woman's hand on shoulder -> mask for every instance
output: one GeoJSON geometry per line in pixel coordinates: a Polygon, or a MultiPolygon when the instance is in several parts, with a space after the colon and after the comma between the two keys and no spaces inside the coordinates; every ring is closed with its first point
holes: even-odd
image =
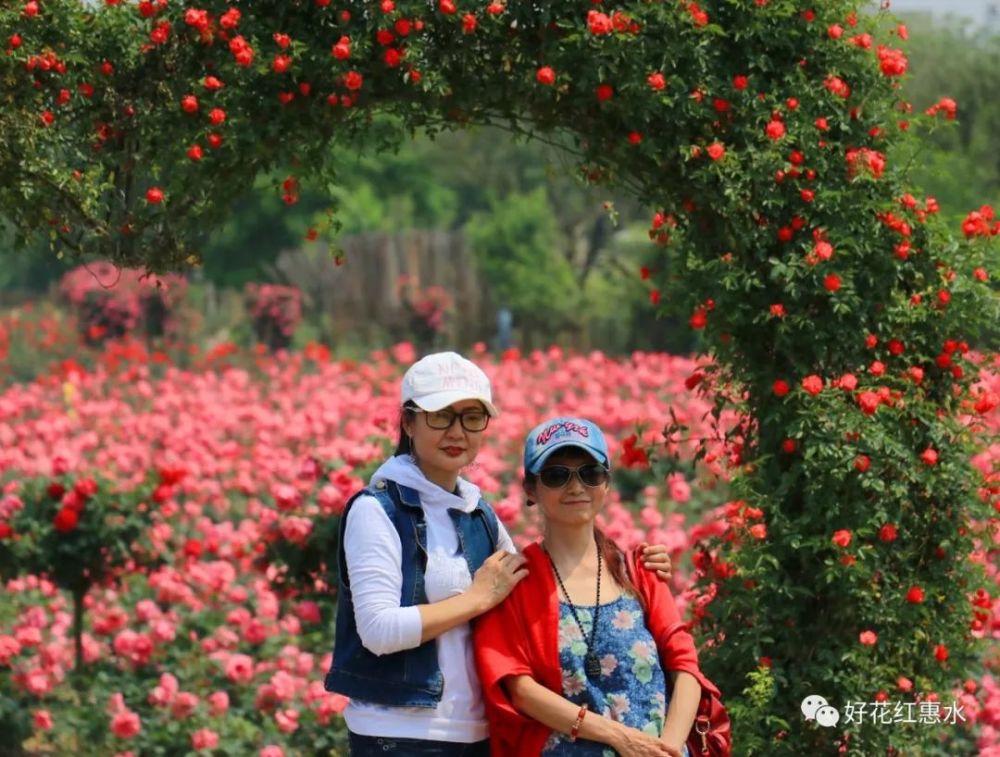
{"type": "Polygon", "coordinates": [[[503,601],[520,581],[527,576],[526,559],[523,555],[511,553],[501,549],[496,551],[485,561],[475,573],[472,584],[468,591],[477,600],[484,613],[503,601]]]}
{"type": "Polygon", "coordinates": [[[651,545],[644,542],[640,545],[641,555],[641,561],[644,568],[657,574],[660,579],[665,582],[671,578],[672,572],[672,563],[666,546],[658,544],[651,545]]]}

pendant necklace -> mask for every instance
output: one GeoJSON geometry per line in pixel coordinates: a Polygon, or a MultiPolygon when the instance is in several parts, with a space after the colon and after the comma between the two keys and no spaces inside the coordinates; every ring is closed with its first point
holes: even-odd
{"type": "Polygon", "coordinates": [[[600,662],[595,649],[595,639],[600,607],[600,589],[602,560],[600,548],[597,552],[597,568],[596,597],[591,632],[588,640],[582,623],[577,613],[576,607],[570,598],[553,559],[543,543],[542,547],[548,557],[559,586],[566,599],[567,603],[585,641],[587,649],[584,659],[584,668],[587,678],[594,681],[600,677],[601,671],[600,662]]]}

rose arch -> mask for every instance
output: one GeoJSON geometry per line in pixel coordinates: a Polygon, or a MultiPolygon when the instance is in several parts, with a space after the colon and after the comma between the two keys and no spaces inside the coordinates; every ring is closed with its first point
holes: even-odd
{"type": "Polygon", "coordinates": [[[197,265],[199,241],[262,170],[288,171],[281,191],[292,204],[301,178],[335,181],[338,161],[362,144],[388,149],[415,130],[438,131],[490,123],[539,139],[557,137],[576,161],[583,181],[624,189],[651,208],[650,239],[662,247],[664,264],[649,273],[655,296],[684,298],[711,357],[688,385],[742,411],[745,420],[729,434],[725,464],[733,475],[722,535],[693,557],[699,578],[693,610],[707,672],[721,685],[733,715],[738,753],[797,754],[843,747],[858,755],[924,745],[955,726],[845,721],[848,703],[938,699],[943,712],[978,661],[990,591],[982,572],[996,529],[996,480],[969,465],[972,436],[997,399],[977,386],[979,350],[998,311],[986,260],[998,228],[988,207],[970,213],[961,229],[950,230],[938,219],[936,202],[907,188],[906,169],[920,146],[913,133],[956,116],[947,97],[926,113],[913,113],[898,95],[906,32],[883,13],[864,15],[852,0],[605,0],[380,0],[126,1],[18,0],[0,8],[0,208],[20,236],[45,235],[57,255],[98,256],[159,271],[197,265]],[[800,701],[814,693],[840,708],[841,722],[828,728],[802,718],[800,701]],[[896,688],[900,676],[913,681],[910,695],[896,688]]]}

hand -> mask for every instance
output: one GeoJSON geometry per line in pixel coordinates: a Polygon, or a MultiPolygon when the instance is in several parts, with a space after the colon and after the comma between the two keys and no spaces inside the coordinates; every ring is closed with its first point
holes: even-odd
{"type": "Polygon", "coordinates": [[[479,568],[474,575],[472,584],[468,591],[470,595],[474,596],[484,612],[501,603],[521,580],[527,576],[527,572],[524,568],[526,560],[522,555],[510,553],[504,550],[496,550],[479,568]]]}
{"type": "Polygon", "coordinates": [[[654,545],[642,543],[641,547],[642,551],[642,563],[644,568],[651,571],[655,571],[661,580],[665,582],[669,580],[672,574],[672,564],[666,546],[658,544],[654,545]]]}
{"type": "Polygon", "coordinates": [[[682,757],[682,753],[656,737],[633,728],[623,727],[611,747],[622,757],[682,757]]]}

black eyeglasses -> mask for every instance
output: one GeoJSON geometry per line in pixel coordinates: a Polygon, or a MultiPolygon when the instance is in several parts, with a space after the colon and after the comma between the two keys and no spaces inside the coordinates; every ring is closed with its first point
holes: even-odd
{"type": "Polygon", "coordinates": [[[457,413],[449,409],[445,409],[437,411],[427,411],[416,408],[410,408],[413,412],[424,413],[427,425],[431,428],[437,430],[445,430],[450,428],[457,417],[463,429],[470,432],[479,432],[485,430],[489,422],[489,414],[483,410],[469,410],[457,413]]]}
{"type": "Polygon", "coordinates": [[[554,489],[566,486],[573,475],[578,476],[581,482],[588,487],[596,487],[607,483],[610,477],[608,469],[599,463],[592,463],[575,468],[559,465],[543,468],[539,473],[539,480],[545,487],[554,489]]]}

